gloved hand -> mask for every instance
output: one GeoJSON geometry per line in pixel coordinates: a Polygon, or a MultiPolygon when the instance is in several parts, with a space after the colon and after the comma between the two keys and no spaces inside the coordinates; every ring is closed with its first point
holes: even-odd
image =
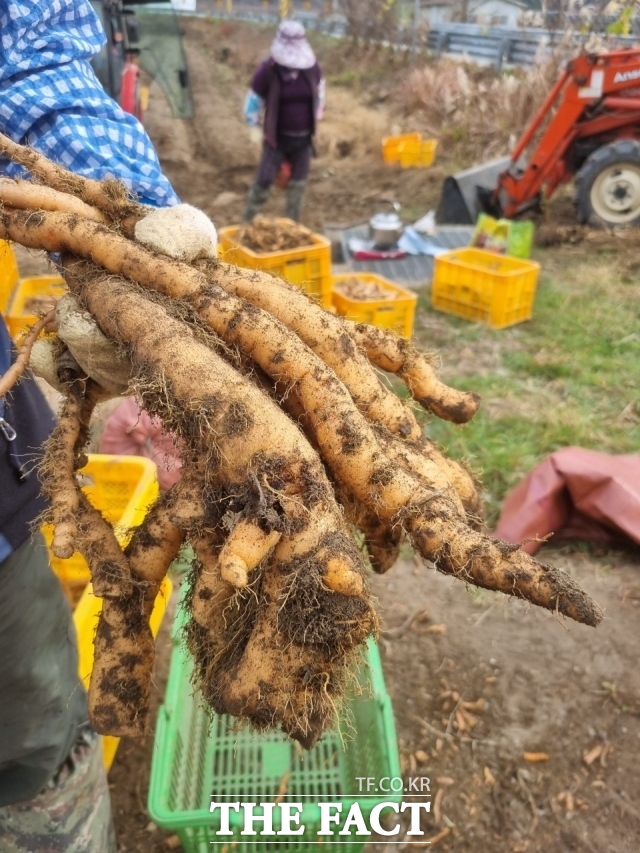
{"type": "Polygon", "coordinates": [[[263,134],[262,129],[258,126],[249,126],[249,136],[251,143],[257,147],[261,146],[263,141],[263,134]]]}
{"type": "Polygon", "coordinates": [[[68,351],[82,371],[95,380],[107,392],[106,396],[115,396],[126,395],[131,373],[131,363],[119,354],[117,345],[104,335],[90,315],[83,310],[76,297],[66,293],[56,304],[57,339],[52,337],[37,340],[32,348],[29,364],[34,373],[44,379],[59,392],[63,390],[58,375],[59,357],[62,350],[61,343],[65,345],[68,351]]]}
{"type": "MultiPolygon", "coordinates": [[[[35,374],[41,377],[60,392],[61,386],[57,374],[57,361],[62,341],[81,369],[103,387],[107,395],[118,396],[127,394],[131,371],[131,364],[119,354],[117,346],[103,334],[91,316],[83,310],[75,297],[68,293],[57,302],[56,310],[59,342],[54,338],[41,339],[34,344],[30,359],[30,366],[35,374]]],[[[136,240],[150,249],[188,263],[199,258],[215,258],[217,254],[217,234],[214,224],[203,212],[187,204],[181,204],[173,207],[154,209],[136,224],[134,231],[136,240]]]]}
{"type": "Polygon", "coordinates": [[[188,204],[179,204],[172,207],[154,209],[136,224],[134,231],[136,240],[148,248],[180,261],[189,262],[201,258],[215,258],[217,254],[217,234],[214,224],[204,212],[188,204]]]}

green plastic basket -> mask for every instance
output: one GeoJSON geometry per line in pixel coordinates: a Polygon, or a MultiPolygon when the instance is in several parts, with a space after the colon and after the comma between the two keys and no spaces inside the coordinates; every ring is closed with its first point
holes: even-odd
{"type": "Polygon", "coordinates": [[[317,836],[320,825],[319,801],[342,802],[343,819],[353,803],[358,802],[365,820],[375,805],[382,802],[400,802],[401,794],[358,795],[357,777],[400,778],[401,771],[391,702],[385,688],[378,647],[371,641],[367,649],[367,660],[359,679],[364,691],[349,701],[349,722],[342,724],[344,739],[339,729],[328,732],[316,747],[306,752],[279,733],[260,735],[246,729],[234,731],[234,718],[216,715],[212,721],[190,683],[192,667],[190,658],[178,640],[182,619],[180,611],[174,626],[174,644],[165,699],[158,716],[152,761],[148,808],[154,823],[178,834],[185,853],[205,853],[226,848],[229,853],[254,853],[275,848],[290,853],[301,853],[340,842],[339,849],[345,853],[360,853],[367,843],[367,837],[317,836]],[[278,836],[272,842],[254,843],[260,836],[242,837],[243,813],[230,811],[230,829],[235,833],[222,839],[214,833],[220,828],[219,811],[209,813],[210,802],[274,802],[286,773],[286,800],[304,803],[299,823],[305,827],[304,835],[278,836]]]}

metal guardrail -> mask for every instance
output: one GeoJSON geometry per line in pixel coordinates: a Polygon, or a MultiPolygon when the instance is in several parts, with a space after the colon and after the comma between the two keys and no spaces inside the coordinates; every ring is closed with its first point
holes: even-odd
{"type": "MultiPolygon", "coordinates": [[[[578,53],[588,36],[578,33],[568,38],[566,31],[529,28],[487,27],[475,24],[449,23],[439,23],[431,26],[427,33],[421,34],[414,46],[412,28],[402,28],[388,35],[382,44],[400,50],[425,49],[438,56],[447,55],[466,57],[492,66],[499,72],[504,66],[531,67],[547,58],[561,43],[566,43],[578,53]]],[[[347,20],[340,15],[324,16],[311,11],[296,11],[295,17],[310,30],[336,37],[345,37],[349,34],[347,20]]],[[[277,11],[264,8],[238,8],[235,4],[231,10],[210,8],[196,13],[200,16],[251,21],[257,23],[277,25],[279,18],[277,11]]],[[[637,36],[602,35],[612,47],[630,47],[640,43],[637,36]]],[[[379,39],[369,39],[380,44],[379,39]]]]}
{"type": "MultiPolygon", "coordinates": [[[[490,28],[468,24],[439,24],[432,27],[428,35],[427,48],[439,56],[445,54],[464,55],[490,63],[499,71],[504,65],[526,67],[530,67],[546,58],[557,47],[564,42],[578,51],[587,39],[588,35],[576,34],[569,38],[565,31],[528,28],[513,29],[500,27],[490,28]]],[[[613,47],[630,47],[639,43],[636,36],[607,36],[607,42],[613,47]]]]}

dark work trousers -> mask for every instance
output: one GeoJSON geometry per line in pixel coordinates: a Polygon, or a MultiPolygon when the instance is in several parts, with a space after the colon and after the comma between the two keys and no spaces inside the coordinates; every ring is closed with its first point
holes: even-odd
{"type": "Polygon", "coordinates": [[[310,135],[300,136],[293,136],[279,135],[277,149],[265,141],[263,145],[262,154],[256,182],[261,188],[266,189],[272,185],[284,160],[288,161],[292,166],[291,181],[306,181],[309,174],[313,149],[310,135]]]}
{"type": "Polygon", "coordinates": [[[75,630],[70,607],[59,582],[49,565],[47,548],[39,532],[26,542],[0,564],[0,806],[30,800],[48,782],[67,757],[77,737],[80,728],[88,719],[85,693],[78,675],[78,661],[75,630]]]}
{"type": "Polygon", "coordinates": [[[37,533],[0,564],[0,853],[115,853],[115,841],[110,813],[109,791],[103,763],[100,738],[88,726],[85,690],[79,680],[75,630],[70,608],[60,584],[49,565],[48,552],[41,534],[37,533]]]}

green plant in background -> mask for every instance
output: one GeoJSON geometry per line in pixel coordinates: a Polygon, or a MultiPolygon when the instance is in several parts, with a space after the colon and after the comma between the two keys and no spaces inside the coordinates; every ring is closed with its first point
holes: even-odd
{"type": "Polygon", "coordinates": [[[631,21],[635,8],[635,4],[623,6],[617,19],[617,20],[607,25],[606,32],[609,35],[621,35],[628,36],[631,32],[632,25],[631,21]]]}
{"type": "MultiPolygon", "coordinates": [[[[424,344],[440,353],[449,383],[479,392],[483,403],[473,422],[460,428],[433,418],[427,426],[428,435],[446,447],[453,457],[467,460],[481,475],[490,524],[496,520],[503,497],[541,459],[561,447],[575,445],[614,454],[637,453],[640,443],[640,280],[635,275],[631,280],[615,268],[619,260],[615,254],[582,253],[577,259],[575,249],[540,252],[543,268],[532,321],[502,332],[432,312],[429,320],[441,318],[442,328],[424,344]],[[472,366],[474,351],[479,354],[476,372],[456,372],[455,364],[465,347],[472,366]],[[482,352],[491,353],[489,363],[483,365],[482,352]]],[[[424,294],[418,310],[425,310],[424,294]]]]}

